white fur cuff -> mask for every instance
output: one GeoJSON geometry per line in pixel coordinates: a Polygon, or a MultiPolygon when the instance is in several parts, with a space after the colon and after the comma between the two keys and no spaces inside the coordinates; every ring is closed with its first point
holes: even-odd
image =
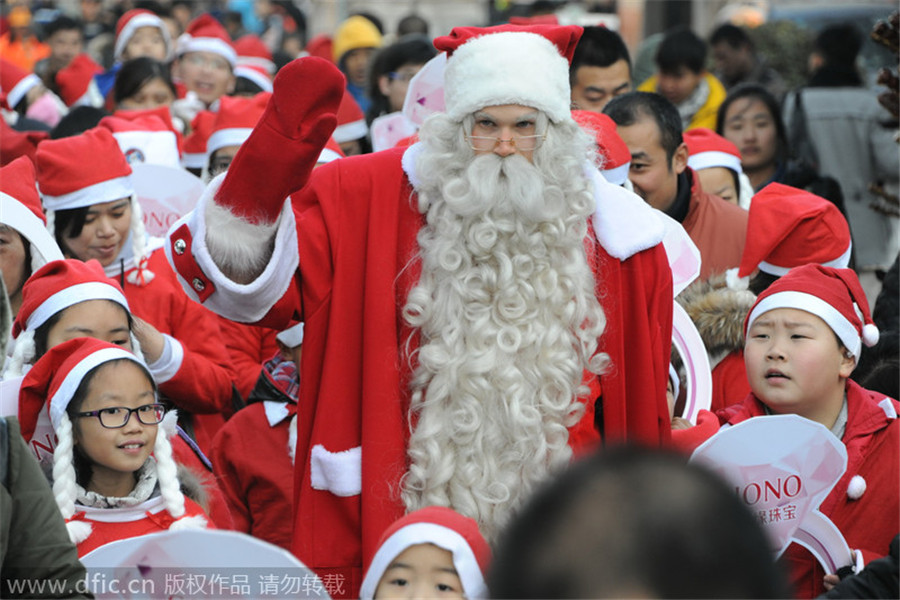
{"type": "Polygon", "coordinates": [[[311,454],[310,474],[312,489],[328,491],[337,496],[344,497],[359,495],[361,491],[362,478],[361,469],[361,446],[338,452],[329,452],[322,444],[313,447],[311,454]]]}
{"type": "MultiPolygon", "coordinates": [[[[192,255],[197,264],[215,286],[215,292],[203,303],[206,307],[231,320],[248,323],[259,321],[286,292],[299,263],[296,226],[290,199],[286,199],[277,223],[270,225],[252,225],[233,215],[229,210],[215,205],[213,199],[222,179],[216,178],[210,183],[194,210],[174,224],[169,232],[169,236],[185,223],[192,233],[192,255]],[[228,278],[218,265],[250,273],[259,272],[258,276],[249,284],[239,284],[228,278]],[[270,257],[269,252],[274,236],[274,247],[270,257]]],[[[191,284],[178,273],[179,282],[193,300],[198,301],[198,297],[191,284]]],[[[171,251],[171,244],[166,244],[167,256],[171,251]]]]}
{"type": "Polygon", "coordinates": [[[177,373],[181,367],[184,356],[184,349],[180,342],[167,334],[162,334],[165,340],[163,352],[157,361],[147,365],[157,384],[162,384],[173,378],[177,373]]]}

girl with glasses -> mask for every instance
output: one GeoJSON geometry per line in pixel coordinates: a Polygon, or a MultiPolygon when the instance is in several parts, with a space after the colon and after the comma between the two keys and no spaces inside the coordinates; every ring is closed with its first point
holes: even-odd
{"type": "Polygon", "coordinates": [[[170,529],[205,528],[209,521],[202,508],[193,500],[186,498],[179,480],[170,440],[175,431],[175,411],[168,415],[157,397],[157,388],[148,368],[137,356],[117,345],[92,338],[75,338],[49,349],[25,376],[20,393],[19,410],[23,437],[30,442],[41,414],[47,415],[59,441],[53,455],[52,481],[53,493],[80,557],[109,542],[170,529]]]}

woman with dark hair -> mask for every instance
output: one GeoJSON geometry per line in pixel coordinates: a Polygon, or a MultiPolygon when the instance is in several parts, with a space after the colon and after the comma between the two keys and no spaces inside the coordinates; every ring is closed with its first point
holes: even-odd
{"type": "Polygon", "coordinates": [[[371,65],[368,92],[372,102],[366,114],[367,124],[371,125],[372,121],[379,116],[401,110],[410,81],[415,74],[435,55],[436,51],[428,38],[422,36],[410,35],[383,49],[376,55],[371,65]]]}
{"type": "Polygon", "coordinates": [[[116,76],[113,88],[113,100],[116,108],[129,110],[152,109],[163,105],[170,106],[177,96],[175,87],[168,69],[164,64],[150,57],[138,57],[123,64],[116,76]]]}
{"type": "Polygon", "coordinates": [[[734,87],[719,108],[716,131],[738,147],[742,157],[741,166],[756,192],[770,183],[776,182],[802,189],[827,199],[835,204],[845,215],[843,197],[839,183],[830,177],[822,177],[811,166],[792,160],[786,128],[778,101],[769,91],[759,85],[747,84],[734,87]]]}

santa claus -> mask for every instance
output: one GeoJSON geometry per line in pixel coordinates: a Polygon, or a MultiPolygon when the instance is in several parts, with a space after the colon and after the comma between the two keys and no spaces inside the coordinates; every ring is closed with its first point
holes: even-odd
{"type": "Polygon", "coordinates": [[[283,328],[293,317],[305,321],[295,472],[294,552],[323,578],[333,597],[358,593],[363,562],[371,559],[382,531],[404,512],[431,505],[449,506],[476,521],[490,540],[535,487],[578,452],[601,438],[657,444],[669,436],[668,411],[665,396],[672,323],[672,279],[661,242],[664,230],[656,212],[631,193],[602,179],[592,162],[591,141],[570,117],[568,63],[582,30],[574,26],[493,27],[457,28],[434,44],[449,55],[445,77],[446,111],[425,122],[413,147],[338,160],[311,172],[333,126],[344,83],[334,66],[312,57],[298,60],[281,70],[266,112],[225,175],[214,180],[194,211],[171,228],[167,252],[188,294],[228,318],[283,328]]]}

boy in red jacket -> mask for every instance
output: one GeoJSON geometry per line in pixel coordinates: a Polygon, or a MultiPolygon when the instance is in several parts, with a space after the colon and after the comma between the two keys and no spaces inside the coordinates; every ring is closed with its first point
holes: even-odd
{"type": "MultiPolygon", "coordinates": [[[[793,269],[760,294],[744,323],[745,337],[744,358],[751,392],[743,402],[717,412],[719,425],[733,425],[752,417],[774,414],[797,414],[822,424],[843,442],[848,452],[847,470],[819,508],[840,530],[855,554],[859,566],[887,553],[890,542],[900,529],[900,423],[897,419],[898,401],[865,389],[849,379],[859,357],[862,344],[875,345],[879,332],[872,322],[866,298],[854,271],[811,264],[793,269]]],[[[835,574],[827,574],[808,551],[796,543],[788,547],[782,558],[788,564],[795,597],[815,598],[838,580],[835,574]]],[[[709,429],[703,421],[700,426],[684,432],[693,439],[709,429]]]]}

